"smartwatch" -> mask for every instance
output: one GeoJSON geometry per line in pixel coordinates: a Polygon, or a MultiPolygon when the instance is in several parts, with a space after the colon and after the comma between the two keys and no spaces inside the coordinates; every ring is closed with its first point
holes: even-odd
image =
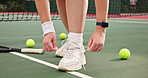
{"type": "Polygon", "coordinates": [[[97,27],[98,26],[101,26],[105,28],[108,27],[109,23],[105,22],[96,22],[97,27]]]}

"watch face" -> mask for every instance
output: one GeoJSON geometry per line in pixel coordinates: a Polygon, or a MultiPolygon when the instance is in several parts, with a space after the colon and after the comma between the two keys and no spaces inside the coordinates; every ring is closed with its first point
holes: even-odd
{"type": "Polygon", "coordinates": [[[108,27],[108,23],[103,23],[102,27],[108,27]]]}

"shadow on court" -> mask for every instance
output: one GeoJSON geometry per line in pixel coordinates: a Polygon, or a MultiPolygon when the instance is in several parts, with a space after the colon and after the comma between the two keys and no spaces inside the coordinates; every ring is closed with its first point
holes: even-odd
{"type": "Polygon", "coordinates": [[[115,58],[108,61],[116,62],[119,61],[124,61],[128,59],[116,58],[115,58]]]}

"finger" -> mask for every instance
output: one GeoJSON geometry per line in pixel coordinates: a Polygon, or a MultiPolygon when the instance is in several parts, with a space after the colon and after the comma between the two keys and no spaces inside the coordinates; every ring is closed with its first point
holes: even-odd
{"type": "Polygon", "coordinates": [[[49,52],[50,50],[46,44],[44,44],[44,50],[49,52]]]}
{"type": "Polygon", "coordinates": [[[98,52],[101,50],[102,50],[103,46],[104,45],[99,45],[101,46],[95,51],[98,52]]]}
{"type": "Polygon", "coordinates": [[[102,48],[102,44],[97,44],[97,46],[95,50],[95,52],[99,52],[97,51],[102,48]]]}
{"type": "Polygon", "coordinates": [[[99,46],[100,45],[96,45],[93,50],[95,52],[98,50],[99,46]]]}
{"type": "Polygon", "coordinates": [[[47,41],[49,42],[46,41],[44,42],[43,42],[45,49],[45,50],[49,52],[52,51],[53,47],[52,46],[51,41],[47,41]]]}
{"type": "Polygon", "coordinates": [[[99,52],[98,51],[100,48],[99,44],[95,50],[95,52],[99,52]]]}
{"type": "Polygon", "coordinates": [[[88,43],[88,47],[90,47],[92,44],[93,40],[91,38],[88,43]]]}
{"type": "Polygon", "coordinates": [[[98,52],[102,50],[102,48],[98,48],[96,52],[98,52]]]}
{"type": "Polygon", "coordinates": [[[54,51],[53,44],[53,42],[49,42],[45,45],[47,45],[48,49],[50,49],[50,51],[54,51]]]}
{"type": "Polygon", "coordinates": [[[88,49],[86,50],[90,51],[90,48],[92,45],[93,40],[91,38],[88,43],[88,49]]]}
{"type": "Polygon", "coordinates": [[[57,48],[56,43],[56,39],[53,39],[53,47],[55,51],[57,48]]]}
{"type": "Polygon", "coordinates": [[[92,44],[89,49],[89,51],[93,51],[94,50],[96,45],[93,43],[92,44]]]}

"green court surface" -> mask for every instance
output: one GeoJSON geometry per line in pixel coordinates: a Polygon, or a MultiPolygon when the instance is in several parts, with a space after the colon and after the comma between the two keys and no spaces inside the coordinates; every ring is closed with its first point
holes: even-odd
{"type": "MultiPolygon", "coordinates": [[[[86,71],[82,69],[76,72],[79,74],[88,75],[86,76],[97,78],[148,78],[148,73],[147,75],[148,69],[148,20],[142,20],[122,19],[109,19],[110,25],[107,31],[106,41],[104,49],[98,53],[90,52],[86,51],[87,63],[85,66],[87,70],[86,71]],[[118,53],[121,48],[128,48],[131,52],[131,57],[127,60],[121,60],[119,57],[118,53]]],[[[0,53],[0,78],[76,78],[81,77],[71,73],[70,73],[59,71],[57,69],[38,62],[33,61],[28,58],[28,59],[24,58],[13,53],[0,53]]],[[[34,48],[42,48],[42,31],[40,25],[40,21],[19,21],[17,22],[0,22],[0,45],[13,47],[18,48],[22,48],[26,47],[25,42],[27,39],[31,38],[35,40],[36,44],[34,48]]],[[[54,56],[55,52],[46,52],[43,54],[22,54],[25,55],[30,56],[51,64],[57,65],[61,58],[57,57],[54,56]]],[[[95,19],[88,19],[86,21],[84,35],[84,45],[87,46],[88,41],[92,33],[95,28],[95,19]]],[[[61,21],[62,20],[55,20],[53,21],[55,26],[57,38],[57,44],[59,48],[61,45],[62,40],[59,39],[59,34],[63,32],[67,33],[61,21]]]]}

